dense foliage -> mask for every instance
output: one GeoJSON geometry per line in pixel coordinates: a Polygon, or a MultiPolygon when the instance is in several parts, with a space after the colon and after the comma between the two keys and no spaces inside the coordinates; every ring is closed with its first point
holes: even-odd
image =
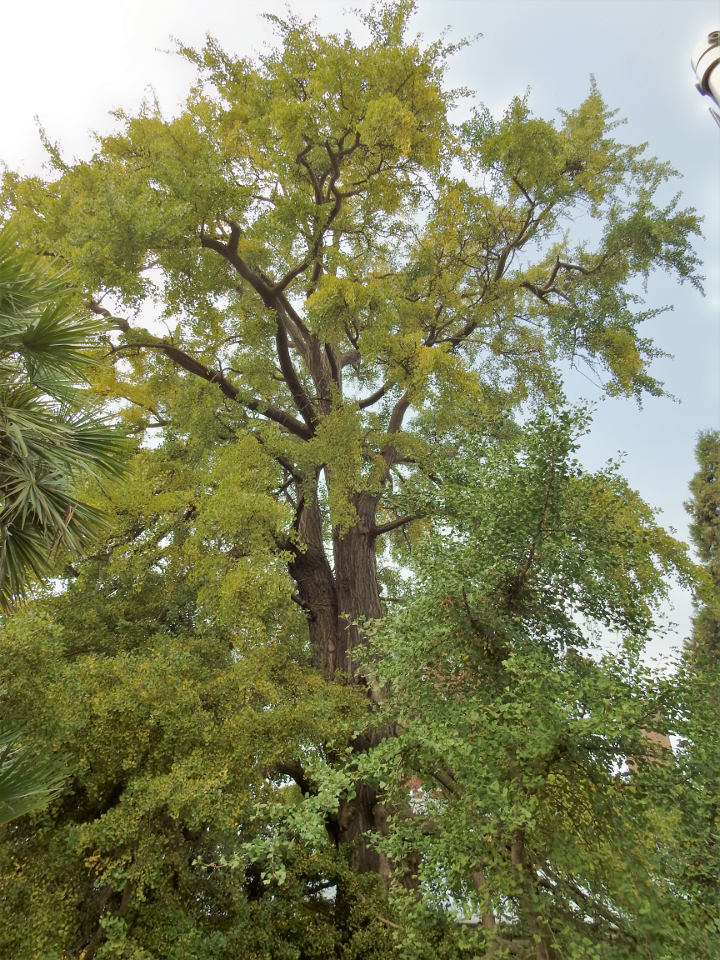
{"type": "MultiPolygon", "coordinates": [[[[90,473],[98,477],[117,477],[122,465],[123,439],[109,427],[108,418],[93,410],[81,388],[87,386],[87,369],[94,361],[89,353],[95,336],[107,326],[91,316],[78,316],[69,303],[72,294],[62,276],[19,246],[13,229],[0,225],[0,610],[7,613],[37,577],[51,573],[59,556],[78,555],[107,529],[102,513],[77,497],[77,482],[90,473]]],[[[41,807],[63,782],[63,765],[38,746],[23,740],[22,733],[4,720],[0,709],[0,823],[41,807]]]]}
{"type": "MultiPolygon", "coordinates": [[[[257,936],[259,950],[266,934],[253,928],[268,905],[249,906],[242,879],[192,869],[195,858],[217,859],[224,845],[244,840],[236,825],[246,819],[274,761],[306,739],[319,741],[333,734],[345,710],[343,688],[330,688],[306,666],[302,650],[293,639],[291,603],[265,543],[283,514],[266,492],[267,475],[247,468],[241,479],[229,462],[237,450],[223,460],[225,488],[214,489],[212,457],[169,442],[163,452],[139,453],[129,478],[105,505],[114,525],[114,536],[98,554],[84,563],[67,594],[27,607],[6,626],[3,643],[4,705],[36,739],[54,743],[74,772],[70,788],[42,819],[16,821],[6,833],[0,877],[3,888],[2,955],[10,957],[60,956],[67,950],[90,957],[106,932],[112,942],[126,942],[124,923],[131,925],[125,949],[166,956],[237,956],[240,941],[257,936]],[[242,548],[223,573],[236,581],[227,610],[218,591],[202,596],[218,570],[211,541],[234,534],[242,548]],[[234,497],[233,530],[217,527],[218,507],[227,491],[228,473],[246,482],[245,511],[234,497]]],[[[303,920],[279,905],[280,923],[296,924],[302,941],[303,920]]],[[[307,880],[310,891],[317,867],[309,866],[307,880]]]]}
{"type": "Polygon", "coordinates": [[[699,285],[691,238],[699,229],[695,213],[658,200],[672,169],[613,139],[614,120],[597,90],[556,124],[533,117],[526,100],[515,100],[499,120],[481,108],[460,128],[448,116],[459,95],[443,86],[450,46],[406,38],[412,4],[403,0],[359,14],[369,40],[320,35],[312,25],[274,18],[280,43],[255,61],[232,58],[211,39],[203,51],[180,49],[199,69],[198,81],[180,115],[168,120],[152,102],[100,141],[93,159],[67,164],[51,143],[48,179],[5,174],[2,209],[26,249],[63,260],[85,307],[115,328],[99,337],[90,377],[94,395],[119,405],[126,424],[143,437],[125,478],[73,490],[79,502],[109,517],[108,536],[2,624],[0,668],[1,709],[65,760],[71,779],[46,811],[17,819],[0,833],[0,953],[14,960],[152,960],[459,959],[463,957],[679,960],[720,955],[717,883],[701,851],[714,843],[715,764],[710,719],[697,669],[665,676],[642,665],[669,578],[694,583],[694,566],[614,467],[589,475],[574,458],[587,415],[563,403],[560,365],[589,364],[612,394],[660,393],[648,367],[658,350],[639,330],[649,316],[636,290],[658,268],[699,285]],[[580,213],[592,220],[592,243],[573,232],[580,213]]]}
{"type": "Polygon", "coordinates": [[[314,774],[330,795],[304,803],[280,826],[273,849],[280,855],[289,836],[308,836],[310,812],[326,810],[368,777],[380,782],[389,823],[377,842],[397,871],[418,870],[424,895],[422,905],[396,890],[396,907],[409,919],[402,939],[409,939],[430,904],[478,923],[467,925],[461,941],[472,955],[496,955],[635,958],[712,957],[719,951],[717,884],[704,869],[701,884],[688,863],[700,856],[698,841],[716,830],[707,817],[714,780],[715,734],[696,722],[676,761],[662,735],[673,730],[691,731],[682,715],[694,699],[681,676],[664,676],[644,665],[641,654],[673,566],[684,580],[689,568],[679,545],[657,527],[652,514],[612,468],[588,476],[573,458],[577,415],[544,412],[513,439],[478,438],[444,467],[442,488],[434,495],[433,527],[405,560],[411,572],[402,600],[373,631],[373,668],[389,694],[381,718],[399,731],[366,756],[348,755],[344,778],[320,762],[314,774]],[[616,632],[617,649],[598,644],[598,627],[616,632]]]}

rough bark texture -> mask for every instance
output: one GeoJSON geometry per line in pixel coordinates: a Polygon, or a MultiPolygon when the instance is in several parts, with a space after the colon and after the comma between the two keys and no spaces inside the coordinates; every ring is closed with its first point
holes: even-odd
{"type": "Polygon", "coordinates": [[[314,666],[325,673],[329,680],[334,678],[339,626],[337,592],[333,572],[324,549],[322,517],[316,490],[310,501],[302,489],[298,486],[298,503],[296,529],[301,546],[294,548],[295,555],[289,566],[289,571],[296,583],[299,601],[308,614],[308,623],[314,666]]]}
{"type": "MultiPolygon", "coordinates": [[[[288,568],[296,583],[298,600],[308,614],[308,624],[314,664],[331,681],[342,678],[346,683],[368,683],[362,670],[359,650],[364,644],[359,620],[380,618],[381,610],[376,561],[374,523],[378,500],[367,494],[360,494],[352,500],[359,517],[356,524],[344,533],[335,530],[332,539],[334,570],[326,554],[321,511],[315,491],[311,500],[307,493],[299,493],[296,529],[301,544],[288,568]]],[[[367,834],[388,835],[388,814],[377,791],[367,784],[357,783],[355,798],[341,801],[338,812],[330,816],[327,822],[328,832],[337,845],[353,844],[350,864],[358,873],[375,872],[388,881],[394,867],[385,855],[362,839],[367,834]]],[[[354,742],[353,746],[358,753],[369,749],[394,731],[378,728],[354,742]]],[[[408,862],[401,883],[408,888],[416,887],[417,861],[408,862]]],[[[367,688],[370,702],[378,696],[369,682],[367,688]]]]}
{"type": "Polygon", "coordinates": [[[336,532],[333,537],[338,608],[341,618],[336,655],[336,666],[347,673],[349,680],[360,680],[361,673],[356,650],[363,642],[358,619],[377,619],[382,615],[377,577],[375,537],[372,533],[378,499],[363,493],[353,501],[359,518],[353,527],[342,535],[336,532]]]}
{"type": "Polygon", "coordinates": [[[379,618],[382,614],[377,575],[374,526],[377,498],[362,493],[353,500],[359,518],[356,524],[346,532],[334,531],[332,539],[334,570],[327,556],[323,533],[322,517],[316,492],[310,500],[308,494],[300,491],[296,527],[300,542],[289,565],[289,571],[297,586],[297,598],[309,616],[309,630],[314,665],[330,680],[335,679],[337,670],[347,677],[347,682],[362,682],[364,678],[356,651],[364,643],[358,620],[379,618]]]}

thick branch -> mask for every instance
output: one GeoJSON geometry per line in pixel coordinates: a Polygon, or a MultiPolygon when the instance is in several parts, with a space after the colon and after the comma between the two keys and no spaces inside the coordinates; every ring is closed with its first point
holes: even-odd
{"type": "Polygon", "coordinates": [[[166,341],[158,340],[156,341],[137,341],[112,347],[111,353],[115,354],[127,350],[135,348],[156,349],[164,353],[174,362],[189,372],[209,382],[218,384],[226,397],[231,400],[237,400],[239,389],[232,384],[221,372],[207,366],[166,341]]]}
{"type": "Polygon", "coordinates": [[[285,469],[287,473],[291,475],[295,481],[301,483],[304,479],[303,473],[289,460],[283,456],[277,454],[274,459],[285,469]]]}
{"type": "Polygon", "coordinates": [[[229,240],[225,242],[217,238],[209,237],[201,231],[201,246],[219,252],[258,293],[267,307],[274,309],[277,317],[277,331],[276,342],[281,369],[299,412],[310,430],[312,436],[317,417],[310,401],[302,386],[291,360],[288,347],[286,313],[302,329],[302,322],[283,294],[283,289],[292,279],[306,268],[307,263],[294,268],[276,287],[249,267],[238,253],[238,246],[240,238],[240,228],[235,222],[229,221],[231,232],[229,240]]]}
{"type": "Polygon", "coordinates": [[[388,433],[392,434],[398,432],[401,428],[404,417],[410,405],[409,395],[407,390],[396,404],[391,415],[388,427],[388,433]]]}
{"type": "Polygon", "coordinates": [[[271,294],[276,295],[284,291],[290,284],[293,280],[307,269],[309,264],[306,260],[294,267],[272,288],[271,294]]]}
{"type": "Polygon", "coordinates": [[[341,368],[358,363],[361,358],[360,349],[356,348],[341,354],[340,361],[341,368]]]}
{"type": "Polygon", "coordinates": [[[307,171],[309,175],[311,184],[313,188],[315,198],[315,202],[320,206],[323,202],[323,197],[321,187],[314,171],[306,159],[307,156],[312,149],[313,145],[312,141],[306,136],[304,138],[306,145],[305,149],[296,156],[296,162],[303,166],[307,171]]]}
{"type": "Polygon", "coordinates": [[[285,323],[281,313],[276,310],[277,316],[277,322],[276,345],[281,369],[287,385],[291,393],[298,410],[311,432],[314,433],[314,427],[317,420],[317,415],[303,387],[290,357],[285,323]]]}
{"type": "Polygon", "coordinates": [[[370,536],[376,537],[401,527],[415,519],[417,519],[416,515],[406,515],[379,525],[374,525],[369,532],[370,536]]]}
{"type": "Polygon", "coordinates": [[[430,770],[431,775],[440,783],[442,787],[452,794],[457,793],[458,788],[453,778],[439,769],[430,770]]]}
{"type": "Polygon", "coordinates": [[[241,233],[239,225],[230,220],[229,224],[231,231],[229,240],[226,242],[218,238],[207,236],[204,232],[204,227],[201,231],[201,247],[211,249],[218,253],[235,268],[238,273],[252,286],[268,306],[272,305],[268,298],[271,294],[271,287],[239,256],[238,247],[241,233]]]}
{"type": "MultiPolygon", "coordinates": [[[[404,416],[410,405],[409,395],[406,390],[402,397],[398,400],[393,409],[388,426],[388,433],[391,434],[397,433],[401,428],[404,416]]],[[[398,456],[398,452],[395,446],[391,443],[384,446],[381,452],[386,464],[386,469],[381,481],[384,484],[389,476],[390,471],[398,456]]]]}
{"type": "Polygon", "coordinates": [[[110,311],[100,305],[100,304],[92,298],[85,303],[86,307],[96,314],[102,316],[117,327],[123,332],[130,332],[131,328],[129,322],[124,318],[113,316],[110,311]]]}
{"type": "Polygon", "coordinates": [[[385,384],[370,395],[359,402],[359,409],[365,409],[371,406],[382,398],[387,392],[389,388],[389,384],[385,384]]]}
{"type": "Polygon", "coordinates": [[[337,386],[341,389],[342,385],[341,378],[341,367],[339,366],[337,357],[331,344],[326,342],[324,345],[325,351],[330,368],[332,377],[337,386]]]}
{"type": "Polygon", "coordinates": [[[275,773],[291,777],[299,787],[304,795],[308,795],[311,789],[310,784],[306,777],[302,764],[298,761],[292,761],[287,763],[280,763],[275,766],[275,773]]]}
{"type": "Polygon", "coordinates": [[[286,429],[301,439],[306,440],[312,439],[313,432],[303,424],[286,412],[273,406],[265,404],[257,399],[250,401],[242,401],[244,406],[248,409],[257,412],[286,429]]]}
{"type": "Polygon", "coordinates": [[[134,347],[140,347],[160,350],[170,359],[184,369],[208,382],[217,384],[226,398],[240,403],[249,410],[259,413],[304,440],[309,440],[314,435],[309,428],[289,414],[282,410],[259,400],[241,400],[239,389],[226,378],[221,372],[208,367],[173,345],[162,341],[150,341],[123,345],[113,348],[113,352],[134,347]]]}

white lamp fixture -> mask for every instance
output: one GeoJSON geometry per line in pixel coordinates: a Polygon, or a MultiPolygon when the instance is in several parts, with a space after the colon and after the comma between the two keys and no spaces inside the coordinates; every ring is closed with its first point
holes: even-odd
{"type": "MultiPolygon", "coordinates": [[[[697,45],[691,57],[691,64],[697,79],[696,87],[702,95],[710,96],[716,108],[720,111],[720,29],[709,33],[706,38],[697,45]]],[[[708,108],[715,121],[720,127],[720,116],[712,106],[708,108]]]]}

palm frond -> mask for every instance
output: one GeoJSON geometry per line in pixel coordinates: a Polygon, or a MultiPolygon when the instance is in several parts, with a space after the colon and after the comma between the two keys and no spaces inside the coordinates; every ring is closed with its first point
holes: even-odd
{"type": "Polygon", "coordinates": [[[0,610],[8,612],[14,598],[25,596],[30,579],[46,576],[51,572],[53,554],[61,547],[77,556],[108,527],[102,514],[76,496],[77,485],[89,475],[98,479],[121,476],[130,445],[109,418],[88,403],[87,371],[97,361],[91,349],[97,336],[108,329],[104,320],[79,314],[73,309],[66,277],[20,248],[14,234],[6,227],[0,227],[0,610]]]}
{"type": "Polygon", "coordinates": [[[38,750],[32,746],[23,746],[21,731],[5,729],[0,731],[0,826],[15,818],[41,809],[62,789],[68,774],[61,760],[52,754],[38,750]]]}

